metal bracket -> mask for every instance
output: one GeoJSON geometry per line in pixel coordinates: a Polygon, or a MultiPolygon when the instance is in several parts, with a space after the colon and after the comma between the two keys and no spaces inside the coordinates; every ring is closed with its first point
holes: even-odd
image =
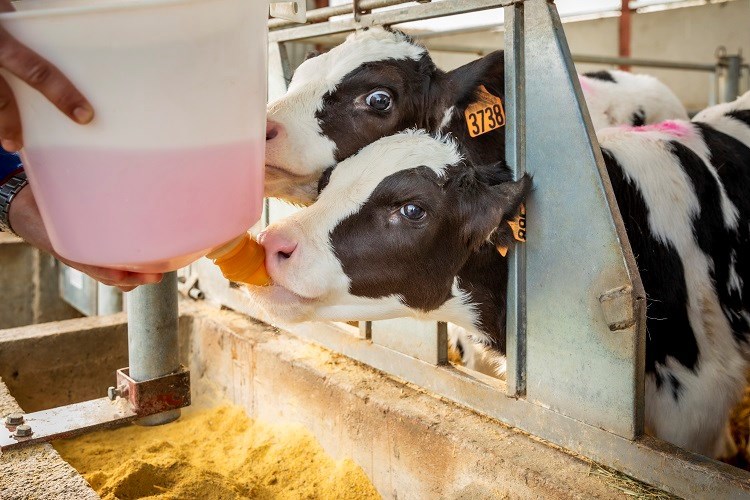
{"type": "Polygon", "coordinates": [[[206,297],[198,284],[199,278],[197,274],[191,271],[188,273],[178,276],[178,291],[194,300],[202,300],[206,297]]]}
{"type": "Polygon", "coordinates": [[[184,407],[189,406],[191,401],[190,388],[190,371],[182,365],[179,370],[172,374],[136,383],[129,375],[129,368],[117,369],[117,387],[120,392],[116,395],[128,400],[135,413],[140,416],[146,416],[184,407]]]}
{"type": "Polygon", "coordinates": [[[5,419],[5,434],[0,427],[0,452],[16,449],[42,442],[71,437],[95,430],[113,427],[131,422],[139,418],[189,406],[191,402],[189,370],[183,367],[175,373],[138,383],[129,377],[127,367],[117,371],[118,388],[110,388],[108,397],[82,402],[23,415],[13,415],[13,419],[5,419]]]}
{"type": "Polygon", "coordinates": [[[283,19],[294,22],[303,24],[307,22],[306,1],[304,0],[295,0],[291,1],[285,0],[270,0],[270,13],[271,17],[283,19]]]}
{"type": "Polygon", "coordinates": [[[361,16],[367,14],[371,13],[371,10],[365,9],[360,8],[360,0],[353,0],[352,7],[354,18],[356,22],[360,22],[361,16]]]}

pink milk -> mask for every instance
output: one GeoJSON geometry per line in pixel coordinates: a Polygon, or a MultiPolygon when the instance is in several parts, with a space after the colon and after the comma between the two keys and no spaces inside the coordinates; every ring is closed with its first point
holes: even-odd
{"type": "Polygon", "coordinates": [[[27,148],[23,155],[31,185],[54,248],[63,257],[75,262],[141,272],[166,272],[182,267],[242,233],[259,220],[262,211],[264,143],[243,142],[208,147],[154,150],[81,149],[61,148],[27,148]]]}

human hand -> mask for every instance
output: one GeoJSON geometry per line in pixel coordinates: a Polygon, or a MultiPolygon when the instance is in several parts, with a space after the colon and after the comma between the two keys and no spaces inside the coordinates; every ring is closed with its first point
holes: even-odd
{"type": "MultiPolygon", "coordinates": [[[[79,124],[89,123],[94,117],[93,107],[65,76],[56,67],[22,44],[0,26],[0,66],[15,75],[40,92],[65,114],[79,124]]],[[[0,145],[7,151],[18,151],[22,146],[23,140],[20,114],[12,91],[6,80],[0,77],[0,145]]],[[[0,11],[14,11],[10,0],[0,0],[0,11]]]]}
{"type": "Polygon", "coordinates": [[[72,262],[60,257],[53,249],[47,232],[30,188],[25,187],[14,197],[10,207],[9,215],[10,225],[17,234],[31,245],[52,255],[65,264],[80,271],[98,281],[104,284],[117,287],[124,292],[131,291],[139,285],[158,283],[162,278],[162,274],[154,274],[138,273],[93,266],[72,262]]]}

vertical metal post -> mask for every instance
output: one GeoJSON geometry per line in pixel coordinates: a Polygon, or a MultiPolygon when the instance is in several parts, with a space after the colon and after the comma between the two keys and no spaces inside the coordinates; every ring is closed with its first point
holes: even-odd
{"type": "Polygon", "coordinates": [[[736,99],[739,95],[739,90],[741,74],[742,56],[740,55],[729,55],[724,58],[726,65],[726,75],[724,97],[724,102],[730,102],[736,99]]]}
{"type": "MultiPolygon", "coordinates": [[[[127,308],[128,317],[129,376],[139,382],[170,374],[179,369],[178,328],[178,305],[177,272],[165,273],[163,280],[158,284],[141,286],[129,293],[127,308]]],[[[180,415],[180,409],[145,417],[137,422],[142,425],[160,425],[176,420],[180,415]]]]}
{"type": "Polygon", "coordinates": [[[719,99],[718,96],[719,69],[717,66],[716,70],[708,74],[708,106],[713,106],[717,104],[719,99]]]}
{"type": "MultiPolygon", "coordinates": [[[[506,130],[506,161],[513,171],[515,180],[519,178],[526,172],[525,159],[525,97],[524,46],[523,41],[524,19],[524,7],[523,2],[505,7],[505,66],[506,112],[508,123],[506,130]]],[[[509,263],[509,276],[507,288],[507,326],[506,330],[507,382],[507,395],[512,396],[522,396],[526,389],[526,245],[515,245],[510,254],[509,263]]]]}
{"type": "Polygon", "coordinates": [[[98,283],[97,288],[97,315],[109,315],[118,313],[123,311],[123,300],[122,293],[118,288],[98,283]]]}
{"type": "Polygon", "coordinates": [[[643,426],[645,310],[642,285],[590,118],[557,10],[549,0],[525,0],[506,11],[506,64],[508,107],[512,114],[506,134],[508,141],[508,160],[518,176],[524,169],[534,175],[534,191],[527,201],[527,243],[515,248],[510,267],[508,332],[509,376],[514,377],[511,395],[523,392],[525,400],[629,439],[639,436],[643,426]]]}

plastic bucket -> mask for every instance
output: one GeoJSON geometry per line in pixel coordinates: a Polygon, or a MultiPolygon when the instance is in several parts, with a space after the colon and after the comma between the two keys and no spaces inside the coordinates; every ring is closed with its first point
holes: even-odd
{"type": "Polygon", "coordinates": [[[268,1],[247,0],[23,0],[18,12],[0,14],[0,22],[10,33],[59,67],[94,105],[96,116],[92,124],[81,126],[68,119],[34,89],[3,71],[19,102],[24,131],[23,157],[29,179],[54,248],[61,256],[76,262],[131,270],[157,272],[178,269],[250,228],[261,216],[263,191],[268,1]]]}

